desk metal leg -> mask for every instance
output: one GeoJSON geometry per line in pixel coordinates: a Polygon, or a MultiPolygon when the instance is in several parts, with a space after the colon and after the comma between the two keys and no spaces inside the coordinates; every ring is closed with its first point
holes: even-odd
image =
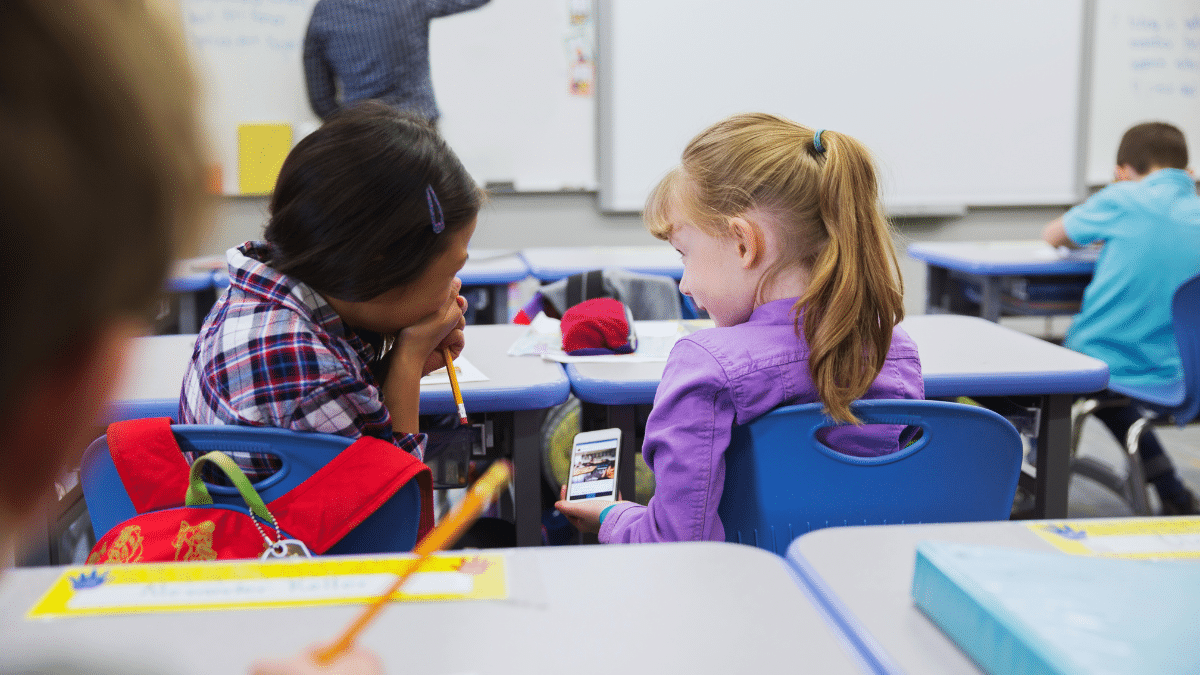
{"type": "Polygon", "coordinates": [[[518,546],[541,546],[541,493],[542,485],[541,474],[540,425],[541,411],[514,411],[513,416],[514,487],[516,506],[515,523],[518,546]]]}
{"type": "Polygon", "coordinates": [[[637,451],[636,442],[636,406],[608,406],[608,412],[610,426],[619,427],[622,431],[619,451],[620,461],[617,479],[618,492],[623,499],[633,501],[636,497],[636,467],[635,460],[637,451]]]}
{"type": "Polygon", "coordinates": [[[508,288],[507,284],[499,284],[489,287],[490,297],[490,309],[492,316],[492,323],[497,324],[507,324],[509,320],[508,303],[508,288]]]}
{"type": "Polygon", "coordinates": [[[196,292],[188,291],[179,294],[179,310],[178,329],[180,334],[186,334],[197,333],[199,328],[198,315],[198,306],[196,292]]]}
{"type": "Polygon", "coordinates": [[[999,322],[1001,314],[1001,277],[983,276],[980,280],[981,303],[980,310],[981,317],[992,322],[999,322]]]}
{"type": "Polygon", "coordinates": [[[1067,514],[1070,474],[1071,422],[1071,406],[1073,395],[1051,395],[1041,397],[1041,412],[1038,436],[1037,468],[1034,516],[1038,518],[1066,518],[1067,514]]]}
{"type": "Polygon", "coordinates": [[[931,264],[927,264],[926,301],[926,314],[946,313],[952,310],[948,296],[950,292],[950,276],[947,269],[931,264]]]}

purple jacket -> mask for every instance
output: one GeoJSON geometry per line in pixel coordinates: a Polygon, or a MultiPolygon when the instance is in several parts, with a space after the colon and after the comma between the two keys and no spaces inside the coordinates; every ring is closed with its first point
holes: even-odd
{"type": "MultiPolygon", "coordinates": [[[[646,506],[622,502],[608,512],[598,534],[602,543],[707,540],[724,541],[724,530],[717,513],[724,482],[726,452],[733,426],[751,421],[779,406],[814,402],[818,400],[808,367],[809,345],[795,334],[791,309],[797,299],[785,299],[763,304],[741,325],[699,331],[678,341],[670,354],[647,424],[642,454],[656,477],[655,495],[646,506]]],[[[863,398],[924,398],[923,379],[916,345],[904,331],[896,327],[885,365],[863,398]]],[[[863,429],[843,428],[829,442],[848,455],[875,456],[898,450],[899,427],[868,426],[863,429]]]]}

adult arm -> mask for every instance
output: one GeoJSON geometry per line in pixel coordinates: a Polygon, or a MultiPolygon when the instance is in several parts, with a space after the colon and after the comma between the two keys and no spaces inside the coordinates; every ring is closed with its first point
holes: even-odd
{"type": "Polygon", "coordinates": [[[307,90],[310,105],[316,115],[323,120],[337,110],[335,76],[329,63],[325,57],[324,42],[314,22],[310,22],[303,46],[303,60],[307,90]]]}
{"type": "Polygon", "coordinates": [[[490,0],[426,0],[427,13],[431,18],[446,16],[480,7],[488,3],[490,0]]]}

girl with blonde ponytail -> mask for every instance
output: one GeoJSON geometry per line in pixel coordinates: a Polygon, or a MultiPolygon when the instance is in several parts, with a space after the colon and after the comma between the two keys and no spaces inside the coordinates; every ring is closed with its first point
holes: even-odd
{"type": "Polygon", "coordinates": [[[870,153],[854,138],[834,131],[810,129],[780,117],[761,113],[731,116],[698,134],[683,151],[682,162],[659,183],[648,200],[645,216],[649,232],[679,249],[685,269],[679,288],[710,314],[717,327],[682,338],[672,350],[647,423],[643,454],[656,476],[656,493],[647,506],[626,502],[595,501],[556,505],[580,530],[598,532],[601,543],[725,539],[717,512],[724,481],[724,457],[734,425],[745,424],[779,406],[820,401],[831,418],[848,424],[830,431],[823,439],[834,450],[857,456],[878,456],[899,450],[903,426],[861,426],[849,407],[856,399],[925,398],[920,363],[914,342],[896,325],[903,319],[903,290],[889,224],[880,207],[879,188],[870,153]]]}

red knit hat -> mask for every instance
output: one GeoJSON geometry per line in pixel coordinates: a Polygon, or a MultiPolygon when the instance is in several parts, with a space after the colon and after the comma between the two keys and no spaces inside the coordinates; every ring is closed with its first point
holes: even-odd
{"type": "Polygon", "coordinates": [[[580,303],[570,308],[563,314],[560,325],[564,351],[570,355],[624,354],[634,352],[638,343],[634,332],[632,315],[628,307],[614,298],[595,298],[580,303]]]}

